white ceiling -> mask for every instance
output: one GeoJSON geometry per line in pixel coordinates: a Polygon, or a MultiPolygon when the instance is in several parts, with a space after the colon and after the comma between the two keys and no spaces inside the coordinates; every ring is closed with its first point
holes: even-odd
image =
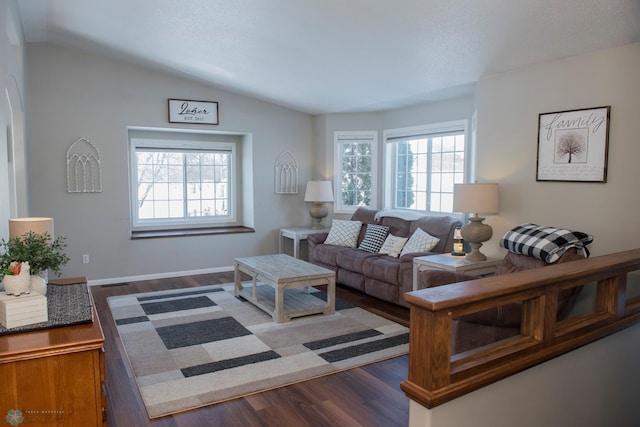
{"type": "Polygon", "coordinates": [[[45,42],[84,49],[147,65],[309,113],[360,112],[390,109],[465,93],[483,76],[507,71],[527,65],[640,41],[640,0],[17,0],[27,42],[45,42]]]}

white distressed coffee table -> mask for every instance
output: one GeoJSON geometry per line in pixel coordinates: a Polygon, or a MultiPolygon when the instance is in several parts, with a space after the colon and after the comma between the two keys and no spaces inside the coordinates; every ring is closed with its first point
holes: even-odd
{"type": "Polygon", "coordinates": [[[235,295],[243,297],[272,316],[275,323],[288,322],[291,318],[313,314],[333,314],[335,310],[335,272],[285,254],[237,258],[234,261],[235,295]],[[327,285],[327,302],[323,301],[309,294],[307,286],[327,285]],[[245,273],[252,278],[252,287],[244,287],[241,278],[241,273],[245,273]],[[268,286],[258,284],[263,283],[268,286]]]}

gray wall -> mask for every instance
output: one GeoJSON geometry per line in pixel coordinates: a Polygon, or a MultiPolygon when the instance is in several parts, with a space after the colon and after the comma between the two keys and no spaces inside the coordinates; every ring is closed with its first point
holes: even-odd
{"type": "MultiPolygon", "coordinates": [[[[528,67],[514,72],[487,77],[478,83],[477,156],[477,173],[479,181],[500,182],[501,209],[497,216],[487,218],[487,222],[494,226],[494,236],[502,236],[509,228],[522,222],[531,222],[586,231],[594,235],[594,242],[591,246],[593,255],[604,254],[640,247],[640,229],[632,224],[640,207],[640,200],[638,196],[640,147],[638,140],[640,132],[640,85],[638,81],[640,66],[640,43],[619,47],[528,67]],[[607,183],[536,182],[536,166],[538,114],[557,111],[597,107],[611,105],[607,183]]],[[[485,254],[503,254],[495,237],[486,246],[485,254]]]]}
{"type": "Polygon", "coordinates": [[[0,238],[8,236],[8,219],[27,211],[27,184],[25,166],[25,151],[24,106],[25,94],[24,71],[24,56],[22,30],[19,24],[17,6],[12,2],[2,1],[0,5],[0,22],[5,23],[0,28],[0,83],[3,90],[0,93],[0,238]]]}
{"type": "Polygon", "coordinates": [[[55,223],[55,233],[66,237],[71,261],[63,270],[63,276],[87,275],[92,281],[146,275],[174,274],[211,269],[223,269],[231,266],[234,257],[277,252],[278,229],[284,226],[311,224],[303,197],[312,166],[312,116],[141,67],[76,50],[36,43],[27,48],[28,122],[28,164],[31,181],[29,194],[31,203],[30,215],[53,216],[55,223]],[[207,236],[130,240],[127,126],[139,126],[253,133],[255,233],[207,236]],[[79,137],[88,138],[101,152],[103,188],[101,193],[66,193],[66,150],[79,137]],[[219,101],[219,125],[181,125],[167,123],[167,98],[219,101]],[[287,149],[298,159],[300,189],[297,195],[276,195],[274,191],[274,165],[277,155],[287,149]],[[82,264],[82,254],[90,254],[90,264],[82,264]]]}

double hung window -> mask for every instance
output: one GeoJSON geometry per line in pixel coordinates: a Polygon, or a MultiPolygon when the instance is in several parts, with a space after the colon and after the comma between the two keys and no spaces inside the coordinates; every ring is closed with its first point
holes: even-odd
{"type": "Polygon", "coordinates": [[[334,136],[335,146],[335,161],[336,169],[334,186],[336,194],[334,208],[335,212],[344,213],[350,213],[360,206],[372,207],[376,205],[376,162],[377,131],[367,131],[365,132],[335,132],[334,136]]]}
{"type": "Polygon", "coordinates": [[[465,176],[466,121],[459,121],[430,126],[390,130],[385,132],[385,206],[395,208],[431,212],[452,213],[454,183],[463,183],[465,176]]]}

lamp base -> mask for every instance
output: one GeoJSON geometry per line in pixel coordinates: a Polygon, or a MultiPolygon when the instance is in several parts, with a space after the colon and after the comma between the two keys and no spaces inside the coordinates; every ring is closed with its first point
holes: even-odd
{"type": "Polygon", "coordinates": [[[488,258],[483,254],[479,250],[482,245],[482,243],[471,243],[472,251],[473,252],[467,253],[464,258],[470,261],[484,261],[488,258]]]}
{"type": "Polygon", "coordinates": [[[324,202],[313,202],[311,208],[309,209],[309,213],[312,219],[312,230],[321,230],[325,228],[323,224],[322,225],[322,221],[328,214],[328,209],[324,202]]]}
{"type": "Polygon", "coordinates": [[[461,234],[464,240],[469,242],[472,249],[470,253],[466,254],[465,259],[472,261],[483,261],[487,259],[485,255],[480,252],[480,248],[483,242],[488,241],[492,236],[492,227],[481,222],[486,218],[479,217],[477,214],[469,218],[471,222],[465,225],[461,228],[461,234]]]}

